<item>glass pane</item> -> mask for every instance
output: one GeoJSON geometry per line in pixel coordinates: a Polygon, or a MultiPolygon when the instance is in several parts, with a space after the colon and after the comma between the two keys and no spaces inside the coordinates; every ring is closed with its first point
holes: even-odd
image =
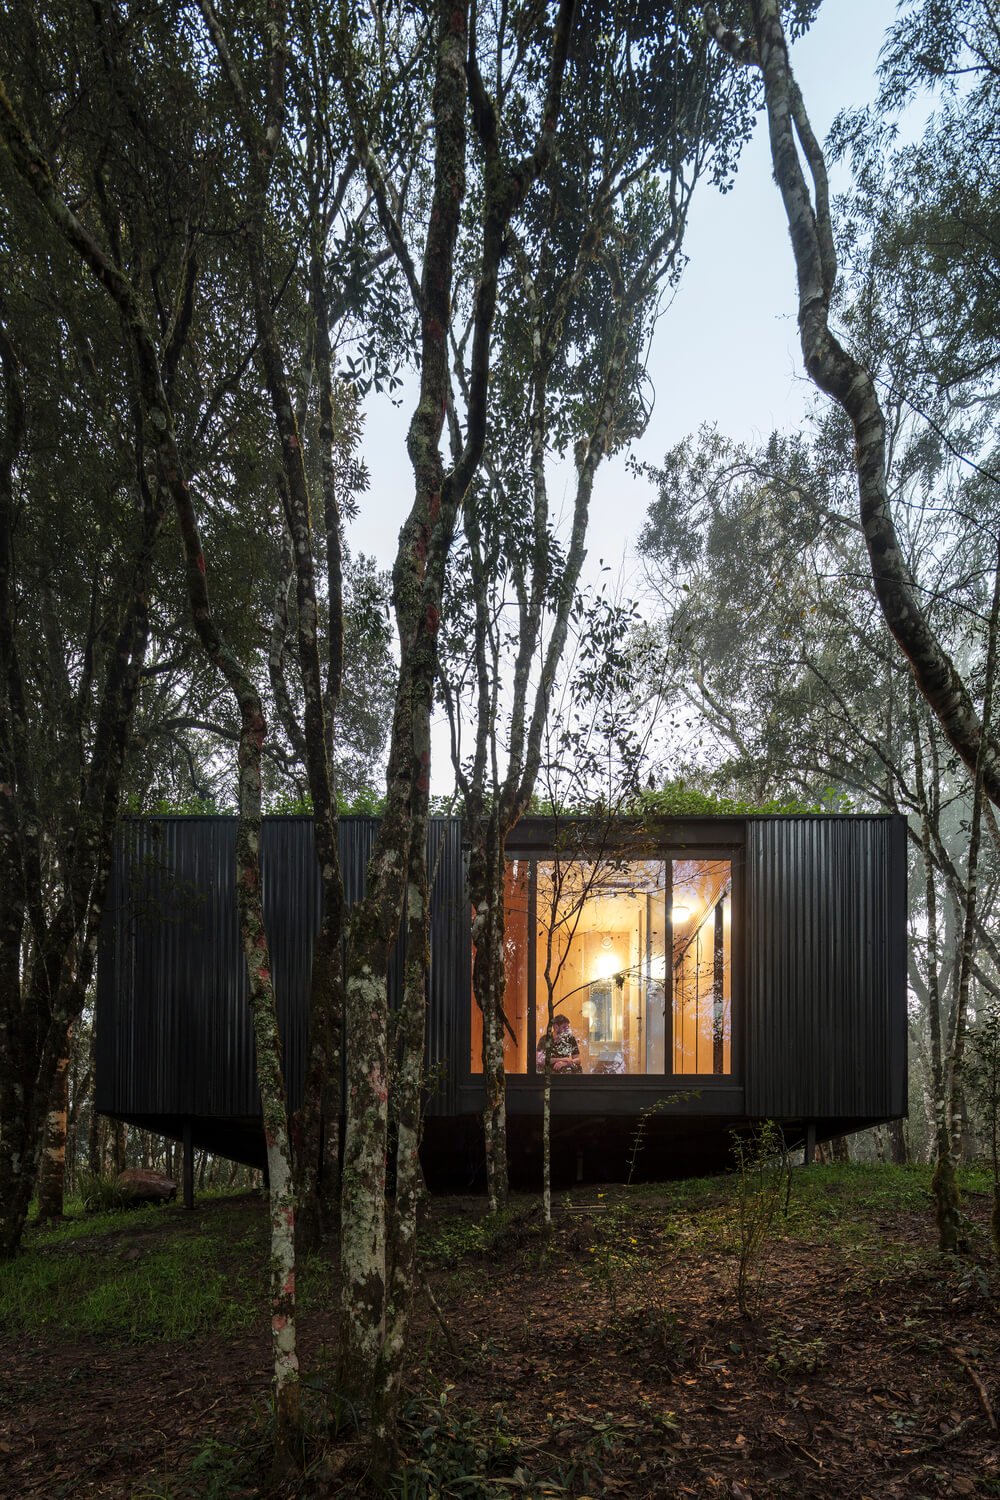
{"type": "Polygon", "coordinates": [[[535,1004],[536,1008],[536,1072],[544,1069],[547,1031],[551,1039],[553,1067],[556,1074],[620,1075],[664,1072],[664,1020],[666,867],[663,861],[580,861],[555,859],[538,864],[535,1004]]]}
{"type": "Polygon", "coordinates": [[[673,860],[671,911],[673,941],[672,1072],[691,1075],[729,1075],[732,1071],[731,1038],[731,863],[727,859],[673,860]]]}
{"type": "MultiPolygon", "coordinates": [[[[505,1069],[509,1073],[525,1073],[527,1069],[528,1047],[528,896],[529,865],[526,860],[511,860],[506,863],[504,897],[505,919],[504,956],[505,961],[504,1034],[505,1069]]],[[[483,1016],[474,994],[471,999],[471,1047],[470,1066],[473,1073],[482,1073],[483,1016]]]]}

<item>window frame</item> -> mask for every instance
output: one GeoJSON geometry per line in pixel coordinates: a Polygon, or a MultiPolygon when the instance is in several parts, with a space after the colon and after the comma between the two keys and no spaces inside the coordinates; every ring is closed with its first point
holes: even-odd
{"type": "MultiPolygon", "coordinates": [[[[744,958],[745,916],[744,868],[745,841],[742,826],[724,830],[730,837],[702,841],[683,837],[658,839],[652,844],[641,842],[614,849],[624,858],[661,861],[668,866],[664,918],[667,949],[672,948],[673,928],[670,907],[673,860],[717,859],[729,861],[731,877],[730,958],[731,965],[730,994],[730,1071],[726,1074],[673,1072],[673,986],[664,1019],[664,1071],[622,1074],[555,1074],[552,1079],[553,1087],[584,1090],[598,1086],[622,1090],[658,1087],[685,1087],[702,1092],[743,1087],[744,1077],[744,958]]],[[[537,911],[538,863],[552,859],[555,851],[551,840],[512,840],[504,859],[528,862],[527,1043],[526,1072],[507,1073],[507,1084],[540,1086],[544,1075],[536,1067],[538,1028],[536,1011],[538,926],[537,911]]],[[[465,1080],[474,1084],[483,1080],[482,1071],[471,1070],[471,1007],[475,1004],[470,975],[469,1005],[465,1019],[465,1080]]],[[[588,858],[584,848],[580,859],[588,858]]]]}

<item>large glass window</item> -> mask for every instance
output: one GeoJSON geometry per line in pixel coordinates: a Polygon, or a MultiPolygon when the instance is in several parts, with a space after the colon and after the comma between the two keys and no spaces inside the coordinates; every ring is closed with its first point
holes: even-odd
{"type": "Polygon", "coordinates": [[[664,982],[667,869],[663,861],[539,861],[537,882],[535,992],[537,1050],[536,1070],[543,1069],[545,1039],[550,1020],[554,1071],[597,1075],[663,1073],[665,1034],[664,982]]]}
{"type": "Polygon", "coordinates": [[[671,921],[672,931],[672,1073],[689,1075],[729,1075],[732,1071],[731,863],[727,860],[698,859],[672,861],[671,921]]]}
{"type": "MultiPolygon", "coordinates": [[[[527,1073],[533,1033],[535,1072],[543,1071],[548,1037],[555,1074],[721,1076],[732,1074],[732,865],[728,857],[690,859],[600,860],[538,859],[532,889],[530,860],[508,860],[505,887],[505,1062],[509,1073],[527,1073]]],[[[473,998],[470,1065],[474,1074],[482,1072],[482,1015],[473,998]]]]}
{"type": "MultiPolygon", "coordinates": [[[[530,884],[528,860],[508,860],[506,867],[504,896],[505,916],[504,957],[505,977],[504,1018],[504,1057],[506,1072],[514,1074],[526,1072],[529,1046],[528,1031],[529,897],[530,884]]],[[[473,994],[471,1010],[471,1072],[482,1073],[483,1018],[481,1010],[473,994]]]]}

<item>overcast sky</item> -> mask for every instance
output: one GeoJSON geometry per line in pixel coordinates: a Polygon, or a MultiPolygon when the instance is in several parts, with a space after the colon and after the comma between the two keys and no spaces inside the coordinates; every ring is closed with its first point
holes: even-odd
{"type": "MultiPolygon", "coordinates": [[[[815,392],[803,374],[797,338],[794,265],[780,198],[772,178],[765,122],[761,116],[741,159],[734,187],[725,196],[704,183],[695,192],[685,246],[689,261],[674,299],[657,326],[648,363],[656,403],[647,432],[632,451],[643,460],[658,463],[669,448],[708,420],[737,441],[766,437],[775,429],[790,431],[801,419],[815,392]]],[[[895,0],[826,0],[815,26],[792,50],[793,64],[816,135],[824,139],[839,109],[871,103],[877,91],[875,71],[885,32],[895,15],[895,0]]],[[[371,553],[387,568],[394,557],[398,532],[412,498],[413,479],[404,445],[416,384],[406,381],[407,398],[396,408],[384,398],[371,401],[363,446],[372,484],[349,536],[353,550],[371,553]]],[[[596,578],[602,560],[627,582],[639,569],[634,548],[652,492],[648,484],[628,471],[624,454],[600,467],[594,490],[584,582],[596,578]]],[[[452,783],[446,728],[441,715],[433,730],[433,790],[447,795],[452,783]]],[[[571,503],[571,472],[554,476],[549,491],[554,505],[571,503]]],[[[831,173],[834,191],[848,186],[844,172],[831,173]]]]}
{"type": "MultiPolygon", "coordinates": [[[[761,118],[742,156],[734,189],[724,196],[705,184],[696,189],[685,246],[689,260],[675,298],[656,329],[649,365],[656,403],[648,431],[635,450],[642,459],[658,462],[669,447],[708,420],[736,439],[749,439],[796,426],[813,390],[802,374],[795,319],[794,269],[780,198],[772,180],[765,125],[761,118]]],[[[813,29],[793,47],[792,60],[815,131],[824,138],[839,108],[871,102],[876,90],[875,69],[884,34],[895,13],[894,0],[826,0],[813,29]]],[[[395,409],[385,400],[375,400],[369,409],[364,445],[372,485],[350,534],[353,549],[373,553],[387,567],[394,554],[398,530],[412,498],[412,474],[404,446],[412,400],[395,409]]],[[[587,573],[595,572],[599,558],[631,568],[633,547],[650,496],[647,486],[626,471],[624,456],[602,466],[594,489],[587,573]]]]}

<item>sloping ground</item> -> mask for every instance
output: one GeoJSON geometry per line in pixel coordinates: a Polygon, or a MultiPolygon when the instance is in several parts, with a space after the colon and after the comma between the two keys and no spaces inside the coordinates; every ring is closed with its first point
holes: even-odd
{"type": "MultiPolygon", "coordinates": [[[[755,1318],[739,1317],[734,1288],[738,1193],[732,1179],[575,1193],[560,1202],[555,1232],[546,1238],[527,1198],[500,1228],[486,1223],[478,1200],[434,1200],[425,1227],[425,1266],[440,1318],[421,1295],[403,1427],[404,1470],[392,1493],[408,1496],[571,1496],[900,1497],[1000,1494],[1000,1459],[993,1407],[1000,1402],[1000,1313],[988,1255],[985,1181],[966,1197],[972,1253],[951,1263],[936,1255],[925,1172],[852,1166],[796,1172],[787,1217],[779,1211],[755,1318]]],[[[241,1198],[204,1204],[192,1216],[173,1208],[32,1233],[27,1255],[0,1278],[0,1492],[5,1496],[237,1497],[259,1495],[267,1445],[268,1346],[258,1293],[264,1246],[263,1204],[241,1198]]],[[[334,1337],[332,1268],[321,1258],[303,1276],[303,1354],[322,1412],[334,1337]]],[[[313,1438],[302,1496],[353,1494],[364,1471],[361,1445],[342,1411],[339,1436],[313,1438]]]]}

